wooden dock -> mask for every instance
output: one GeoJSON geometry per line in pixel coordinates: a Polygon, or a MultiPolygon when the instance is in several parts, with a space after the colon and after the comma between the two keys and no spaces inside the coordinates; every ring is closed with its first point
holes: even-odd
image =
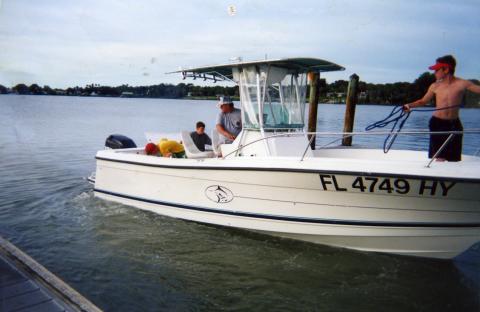
{"type": "Polygon", "coordinates": [[[12,244],[0,236],[0,312],[8,311],[31,312],[80,311],[96,312],[101,310],[88,300],[56,276],[12,244]]]}

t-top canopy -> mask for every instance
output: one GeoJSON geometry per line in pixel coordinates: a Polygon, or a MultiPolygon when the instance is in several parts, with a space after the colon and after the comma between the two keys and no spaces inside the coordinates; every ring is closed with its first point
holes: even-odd
{"type": "Polygon", "coordinates": [[[338,71],[345,70],[345,68],[336,64],[325,60],[314,58],[286,58],[284,59],[278,59],[242,62],[231,63],[225,64],[182,69],[177,71],[167,73],[167,74],[176,73],[182,73],[183,77],[203,78],[205,80],[209,79],[215,81],[232,80],[233,76],[232,72],[233,68],[244,67],[255,65],[270,65],[291,70],[298,73],[313,72],[319,72],[338,71]]]}

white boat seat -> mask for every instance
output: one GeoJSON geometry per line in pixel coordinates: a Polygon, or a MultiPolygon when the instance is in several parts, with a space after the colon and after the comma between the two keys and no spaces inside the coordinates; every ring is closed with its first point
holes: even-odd
{"type": "Polygon", "coordinates": [[[220,156],[221,154],[220,143],[221,145],[220,136],[217,130],[214,127],[211,132],[211,136],[213,152],[214,152],[216,156],[220,156]]]}
{"type": "Polygon", "coordinates": [[[203,152],[198,149],[190,135],[190,132],[186,131],[182,131],[181,133],[181,137],[185,151],[187,158],[210,158],[215,156],[214,152],[212,151],[207,151],[203,152]]]}

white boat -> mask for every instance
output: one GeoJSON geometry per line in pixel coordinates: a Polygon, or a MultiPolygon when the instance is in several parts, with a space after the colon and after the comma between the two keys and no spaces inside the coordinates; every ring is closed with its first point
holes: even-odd
{"type": "Polygon", "coordinates": [[[450,259],[461,253],[480,240],[480,157],[462,155],[462,162],[430,162],[425,151],[390,150],[389,154],[377,149],[339,148],[311,149],[305,128],[305,106],[306,72],[343,70],[341,66],[320,59],[296,58],[237,63],[181,70],[182,76],[218,80],[231,80],[239,85],[242,115],[243,130],[232,144],[214,144],[215,153],[203,153],[192,148],[186,137],[187,159],[165,158],[145,155],[142,148],[110,149],[99,151],[96,156],[97,165],[94,191],[96,196],[171,217],[256,231],[282,237],[357,250],[426,257],[450,259]]]}

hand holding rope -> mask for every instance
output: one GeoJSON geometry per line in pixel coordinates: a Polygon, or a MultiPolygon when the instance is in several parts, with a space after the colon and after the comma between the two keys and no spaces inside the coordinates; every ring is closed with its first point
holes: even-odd
{"type": "Polygon", "coordinates": [[[369,125],[365,128],[365,131],[369,131],[378,128],[383,128],[393,122],[393,125],[390,132],[387,136],[384,142],[383,147],[384,153],[388,153],[396,138],[402,129],[405,123],[409,117],[412,112],[428,112],[442,110],[450,109],[462,105],[457,105],[449,106],[441,108],[425,109],[415,109],[411,108],[408,104],[402,105],[394,106],[392,110],[389,115],[385,118],[379,121],[373,123],[369,125]]]}

